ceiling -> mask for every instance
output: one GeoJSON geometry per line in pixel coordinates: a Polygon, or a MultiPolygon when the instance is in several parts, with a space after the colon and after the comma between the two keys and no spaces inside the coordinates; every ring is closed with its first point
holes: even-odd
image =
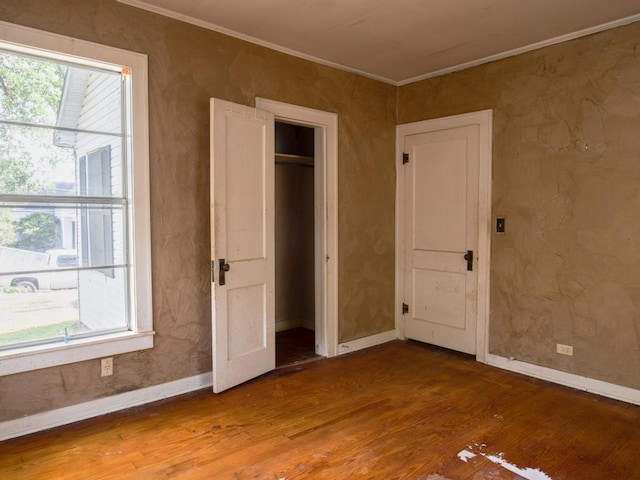
{"type": "Polygon", "coordinates": [[[363,75],[396,85],[400,85],[461,69],[631,22],[640,20],[640,1],[634,0],[279,0],[118,0],[124,3],[176,18],[277,50],[363,75]]]}

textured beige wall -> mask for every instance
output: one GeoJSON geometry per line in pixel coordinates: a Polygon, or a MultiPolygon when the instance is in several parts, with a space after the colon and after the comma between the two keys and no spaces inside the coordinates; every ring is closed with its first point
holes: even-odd
{"type": "Polygon", "coordinates": [[[394,163],[395,87],[281,54],[232,38],[108,0],[3,0],[0,4],[0,20],[7,21],[147,54],[149,58],[152,247],[154,320],[157,333],[154,349],[115,357],[113,377],[99,378],[99,360],[89,361],[0,378],[0,421],[196,375],[211,370],[210,288],[209,277],[209,97],[216,97],[253,106],[256,95],[339,114],[339,332],[340,342],[393,329],[393,276],[381,273],[394,271],[394,163]]]}
{"type": "Polygon", "coordinates": [[[507,234],[492,236],[490,352],[501,355],[634,388],[640,387],[640,187],[640,22],[468,70],[398,88],[398,124],[490,108],[494,109],[493,168],[493,214],[507,217],[507,234]],[[556,342],[574,346],[573,358],[555,354],[556,342]]]}
{"type": "Polygon", "coordinates": [[[490,352],[640,389],[640,272],[640,215],[640,163],[640,26],[636,24],[397,89],[393,87],[291,57],[108,0],[3,0],[0,4],[0,19],[96,42],[145,53],[149,56],[153,284],[156,343],[155,349],[115,357],[115,376],[100,378],[98,360],[0,378],[0,421],[199,374],[211,369],[209,270],[209,151],[208,99],[215,96],[251,106],[258,95],[339,114],[339,332],[341,342],[393,329],[394,143],[397,104],[398,124],[488,108],[494,109],[494,214],[507,216],[507,236],[493,236],[490,352]],[[574,357],[561,357],[554,353],[557,342],[574,345],[574,357]]]}

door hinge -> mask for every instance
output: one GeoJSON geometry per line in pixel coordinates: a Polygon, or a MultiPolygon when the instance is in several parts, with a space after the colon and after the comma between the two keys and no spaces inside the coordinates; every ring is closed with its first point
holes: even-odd
{"type": "Polygon", "coordinates": [[[402,313],[404,314],[408,314],[409,312],[409,308],[408,304],[404,303],[402,305],[402,313]]]}
{"type": "Polygon", "coordinates": [[[409,154],[407,153],[403,153],[402,158],[402,163],[404,164],[409,163],[409,154]]]}
{"type": "Polygon", "coordinates": [[[215,283],[215,265],[214,260],[211,260],[211,282],[214,283],[215,283]]]}

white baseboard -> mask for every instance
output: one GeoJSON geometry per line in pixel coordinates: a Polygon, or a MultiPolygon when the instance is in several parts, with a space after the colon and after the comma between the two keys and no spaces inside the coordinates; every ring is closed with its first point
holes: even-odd
{"type": "MultiPolygon", "coordinates": [[[[0,423],[0,441],[32,433],[148,403],[212,386],[212,372],[203,374],[87,402],[0,423]]],[[[640,405],[640,390],[624,387],[606,382],[502,357],[488,353],[486,364],[496,367],[611,398],[634,404],[640,405]]],[[[391,341],[397,338],[394,330],[339,344],[338,354],[345,354],[391,341]]]]}
{"type": "Polygon", "coordinates": [[[212,372],[198,375],[163,384],[136,390],[75,405],[32,415],[0,423],[0,441],[40,431],[136,406],[148,403],[212,386],[213,381],[212,372]]]}
{"type": "Polygon", "coordinates": [[[640,390],[630,388],[586,377],[528,363],[492,354],[488,354],[486,360],[486,364],[514,372],[523,374],[562,385],[630,403],[640,405],[640,390]]]}
{"type": "Polygon", "coordinates": [[[338,347],[338,355],[352,352],[391,341],[396,339],[397,335],[395,330],[389,331],[374,335],[339,344],[338,347]]]}

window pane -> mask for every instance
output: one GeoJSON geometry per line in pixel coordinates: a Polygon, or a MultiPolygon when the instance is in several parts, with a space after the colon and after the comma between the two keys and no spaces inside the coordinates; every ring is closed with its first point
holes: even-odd
{"type": "Polygon", "coordinates": [[[8,208],[0,208],[0,312],[0,346],[45,341],[62,341],[65,330],[71,339],[78,335],[93,335],[128,328],[124,212],[124,205],[88,204],[58,204],[38,205],[26,203],[8,208]]]}
{"type": "Polygon", "coordinates": [[[2,208],[0,203],[0,273],[4,267],[29,267],[40,264],[40,259],[44,258],[43,264],[48,265],[48,251],[55,249],[64,249],[76,250],[77,236],[76,232],[79,215],[75,206],[66,206],[44,205],[38,206],[26,205],[17,205],[12,208],[2,208]]]}
{"type": "MultiPolygon", "coordinates": [[[[30,277],[26,275],[12,287],[0,288],[0,308],[3,313],[0,323],[0,348],[28,343],[36,343],[44,341],[65,341],[65,333],[68,341],[84,336],[114,332],[128,329],[126,306],[126,277],[124,268],[111,269],[111,275],[105,275],[103,271],[90,270],[38,273],[30,277]],[[46,283],[46,289],[36,288],[34,284],[34,278],[41,288],[46,283]]],[[[5,276],[0,275],[0,284],[7,284],[9,279],[5,276]]]]}
{"type": "Polygon", "coordinates": [[[122,152],[122,137],[112,135],[77,133],[78,142],[84,149],[80,155],[78,149],[54,143],[53,136],[59,134],[52,129],[0,124],[0,194],[45,195],[123,197],[122,152]]]}
{"type": "Polygon", "coordinates": [[[47,129],[0,124],[0,193],[7,194],[50,194],[75,195],[75,166],[73,149],[58,147],[53,144],[52,139],[53,131],[47,129]]]}
{"type": "MultiPolygon", "coordinates": [[[[5,121],[114,133],[118,134],[122,133],[122,110],[123,86],[122,77],[119,73],[63,64],[51,61],[0,51],[0,73],[3,83],[0,93],[0,120],[5,121]]],[[[69,137],[60,130],[60,137],[55,140],[60,143],[74,143],[75,132],[71,132],[69,137]]]]}
{"type": "Polygon", "coordinates": [[[124,329],[129,328],[126,309],[128,304],[126,289],[127,284],[126,269],[122,268],[114,268],[107,270],[84,270],[79,272],[79,284],[78,288],[79,298],[80,319],[82,324],[93,332],[105,330],[124,329]]]}
{"type": "Polygon", "coordinates": [[[125,263],[124,238],[124,210],[122,206],[106,206],[96,205],[79,211],[79,220],[78,243],[80,266],[85,267],[98,267],[125,263]]]}
{"type": "Polygon", "coordinates": [[[116,197],[121,198],[123,194],[122,157],[122,143],[120,138],[110,138],[91,134],[82,136],[88,140],[87,147],[77,159],[77,170],[76,174],[77,194],[81,196],[106,197],[116,197]]]}
{"type": "MultiPolygon", "coordinates": [[[[63,342],[66,327],[68,336],[74,335],[83,329],[79,319],[78,289],[67,289],[30,292],[31,287],[26,282],[11,290],[4,288],[0,294],[0,308],[4,312],[0,324],[0,348],[12,345],[56,339],[63,342]]],[[[0,276],[0,282],[4,281],[0,276]]]]}
{"type": "MultiPolygon", "coordinates": [[[[102,72],[76,67],[69,67],[64,79],[62,100],[58,112],[56,125],[69,128],[111,133],[118,134],[122,133],[122,92],[123,84],[121,75],[111,72],[102,72]]],[[[81,143],[79,132],[75,141],[81,143]]]]}
{"type": "Polygon", "coordinates": [[[41,265],[46,265],[48,269],[54,269],[74,267],[99,267],[125,264],[125,214],[124,205],[87,204],[54,204],[36,205],[27,203],[4,209],[0,203],[0,273],[37,270],[41,265]]]}
{"type": "Polygon", "coordinates": [[[63,90],[64,80],[67,70],[66,66],[34,58],[21,56],[5,52],[0,52],[0,75],[3,79],[2,100],[0,104],[0,119],[4,120],[49,125],[55,125],[63,90]]]}

